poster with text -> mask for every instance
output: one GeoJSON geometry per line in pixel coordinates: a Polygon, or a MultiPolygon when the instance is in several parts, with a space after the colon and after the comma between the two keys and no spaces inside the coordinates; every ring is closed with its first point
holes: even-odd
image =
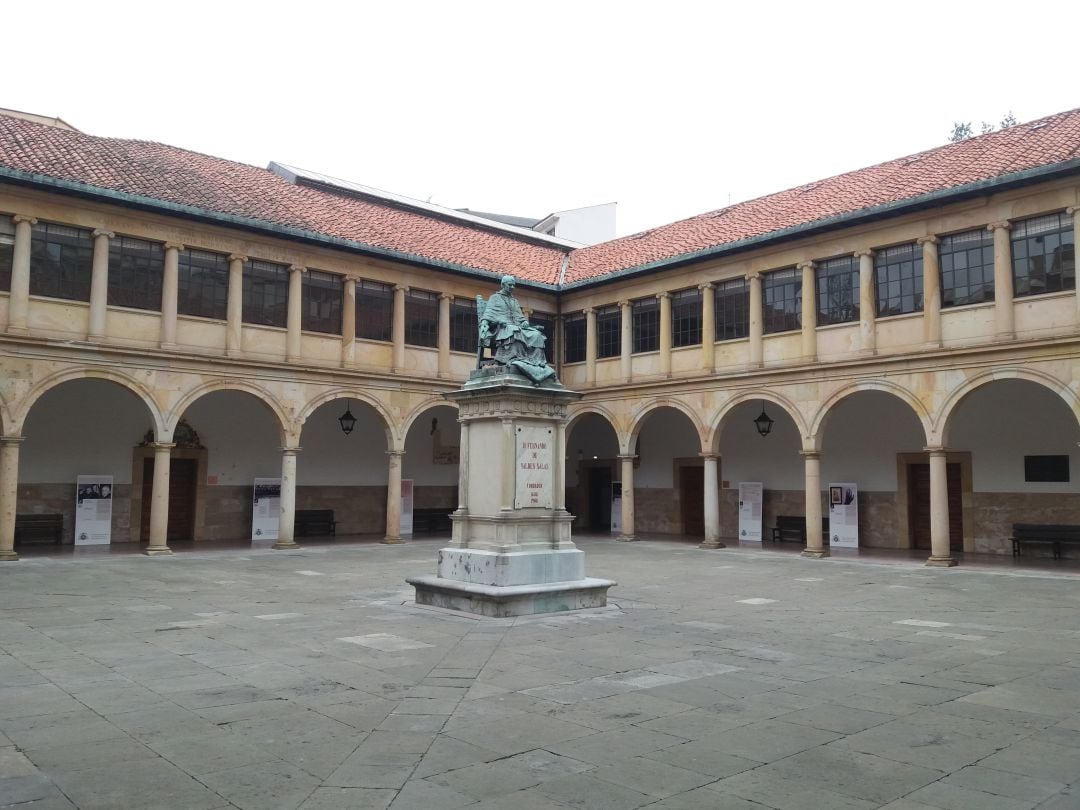
{"type": "Polygon", "coordinates": [[[516,427],[516,443],[515,508],[553,508],[553,478],[552,467],[554,456],[554,436],[551,428],[537,425],[526,425],[516,427]]]}
{"type": "Polygon", "coordinates": [[[274,540],[278,539],[280,507],[280,493],[281,485],[280,478],[255,478],[252,514],[252,540],[274,540]]]}
{"type": "Polygon", "coordinates": [[[75,514],[75,545],[105,545],[111,543],[111,532],[113,476],[77,476],[77,500],[75,514]]]}
{"type": "Polygon", "coordinates": [[[759,482],[740,482],[738,487],[739,497],[739,540],[743,542],[762,542],[763,491],[763,484],[759,482]]]}
{"type": "Polygon", "coordinates": [[[410,536],[413,534],[414,524],[414,479],[402,479],[401,484],[400,515],[400,534],[410,536]]]}
{"type": "Polygon", "coordinates": [[[829,542],[831,546],[841,548],[858,548],[858,524],[857,485],[853,483],[830,483],[829,488],[829,542]]]}

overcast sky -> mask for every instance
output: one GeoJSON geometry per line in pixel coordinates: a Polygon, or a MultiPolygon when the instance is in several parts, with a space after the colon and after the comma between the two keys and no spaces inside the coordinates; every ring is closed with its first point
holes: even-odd
{"type": "Polygon", "coordinates": [[[1079,2],[913,2],[567,2],[262,2],[121,3],[104,0],[92,3],[12,3],[5,5],[0,106],[59,116],[90,134],[154,140],[260,166],[276,160],[444,205],[539,217],[558,209],[616,201],[620,236],[830,175],[941,145],[957,120],[997,122],[1010,109],[1021,122],[1080,106],[1079,2]]]}

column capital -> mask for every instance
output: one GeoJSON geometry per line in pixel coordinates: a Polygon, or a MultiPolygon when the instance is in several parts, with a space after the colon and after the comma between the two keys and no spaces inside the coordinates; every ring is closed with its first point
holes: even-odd
{"type": "Polygon", "coordinates": [[[656,294],[656,298],[661,301],[667,299],[671,299],[671,293],[666,291],[656,294]]]}
{"type": "Polygon", "coordinates": [[[358,276],[346,274],[342,276],[343,284],[354,284],[359,280],[358,276]]]}
{"type": "Polygon", "coordinates": [[[13,222],[16,224],[23,223],[27,223],[32,226],[38,224],[37,218],[26,215],[17,214],[12,217],[13,222]]]}
{"type": "Polygon", "coordinates": [[[744,277],[746,281],[752,282],[757,281],[761,281],[763,274],[760,272],[754,271],[756,272],[747,273],[744,277]]]}
{"type": "Polygon", "coordinates": [[[280,449],[283,456],[294,456],[301,452],[302,447],[298,446],[284,446],[280,448],[280,449]]]}
{"type": "Polygon", "coordinates": [[[25,440],[25,437],[21,436],[0,436],[0,446],[10,445],[11,446],[17,446],[25,440]]]}
{"type": "Polygon", "coordinates": [[[249,260],[248,256],[241,254],[231,254],[227,257],[229,262],[238,262],[245,263],[249,260]]]}
{"type": "Polygon", "coordinates": [[[864,257],[872,258],[875,254],[875,250],[868,248],[856,250],[852,253],[855,258],[860,258],[864,257]]]}
{"type": "Polygon", "coordinates": [[[445,293],[439,295],[439,301],[447,301],[452,303],[455,297],[454,295],[445,293]]]}
{"type": "Polygon", "coordinates": [[[293,264],[288,267],[289,273],[302,273],[307,272],[307,266],[293,264]]]}
{"type": "Polygon", "coordinates": [[[1012,224],[1007,220],[1003,220],[987,224],[987,230],[991,231],[1000,230],[1011,230],[1012,224]]]}
{"type": "Polygon", "coordinates": [[[921,237],[916,240],[916,243],[920,246],[927,244],[931,244],[935,245],[939,243],[940,239],[935,235],[929,235],[927,236],[921,237]]]}
{"type": "Polygon", "coordinates": [[[175,443],[163,442],[152,442],[145,445],[157,451],[170,450],[175,447],[176,447],[175,443]]]}
{"type": "Polygon", "coordinates": [[[815,270],[817,266],[816,262],[812,261],[805,261],[799,263],[796,265],[797,269],[801,271],[810,270],[815,270]]]}
{"type": "Polygon", "coordinates": [[[631,307],[631,301],[628,299],[622,299],[617,302],[618,306],[623,309],[631,307]]]}
{"type": "Polygon", "coordinates": [[[587,307],[582,310],[583,314],[587,316],[595,314],[597,308],[591,307],[587,307]]]}
{"type": "Polygon", "coordinates": [[[94,229],[92,234],[95,238],[100,237],[105,237],[111,240],[116,237],[114,232],[102,229],[94,229]]]}
{"type": "Polygon", "coordinates": [[[1077,214],[1080,210],[1080,206],[1071,206],[1066,208],[1066,214],[1071,216],[1077,214]]]}
{"type": "Polygon", "coordinates": [[[704,291],[710,290],[714,288],[714,283],[710,281],[706,281],[698,285],[698,289],[704,291]]]}
{"type": "Polygon", "coordinates": [[[407,285],[395,284],[393,288],[395,292],[408,292],[410,288],[407,285]]]}
{"type": "Polygon", "coordinates": [[[164,243],[164,250],[175,250],[180,251],[185,250],[185,245],[181,243],[175,242],[170,242],[168,241],[164,243]]]}

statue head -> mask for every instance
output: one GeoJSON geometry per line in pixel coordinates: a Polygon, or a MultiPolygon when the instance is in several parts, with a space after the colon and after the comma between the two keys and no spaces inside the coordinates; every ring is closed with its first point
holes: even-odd
{"type": "Polygon", "coordinates": [[[508,274],[501,277],[501,288],[504,293],[511,294],[515,286],[516,282],[514,276],[508,274]]]}

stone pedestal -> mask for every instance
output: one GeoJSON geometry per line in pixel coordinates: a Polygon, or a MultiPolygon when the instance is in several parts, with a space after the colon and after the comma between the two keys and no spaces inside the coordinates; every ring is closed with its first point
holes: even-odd
{"type": "Polygon", "coordinates": [[[565,430],[567,405],[581,396],[553,382],[536,387],[517,375],[487,368],[474,372],[464,386],[446,397],[458,404],[461,428],[459,507],[453,515],[452,543],[439,551],[436,575],[407,578],[416,590],[416,602],[495,618],[605,606],[607,590],[614,581],[586,577],[584,555],[571,541],[571,515],[565,510],[565,430]]]}

